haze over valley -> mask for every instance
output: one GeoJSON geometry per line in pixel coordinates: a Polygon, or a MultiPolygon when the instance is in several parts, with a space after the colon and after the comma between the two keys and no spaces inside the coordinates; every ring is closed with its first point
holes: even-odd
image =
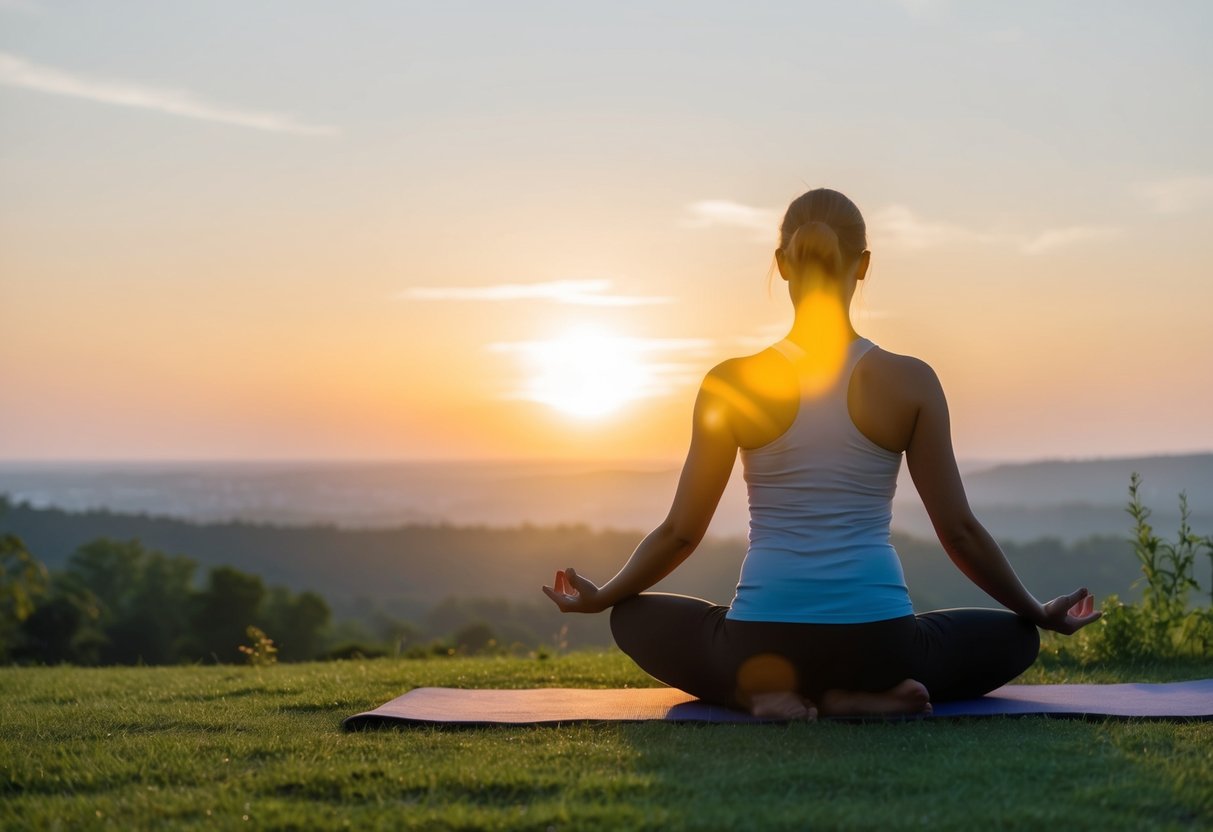
{"type": "MultiPolygon", "coordinates": [[[[409,524],[481,525],[503,527],[584,524],[594,529],[646,531],[664,519],[680,473],[676,465],[659,463],[461,462],[457,463],[352,463],[0,464],[0,492],[15,502],[74,510],[99,509],[207,522],[243,521],[288,525],[332,524],[344,528],[386,528],[409,524]]],[[[999,540],[1029,541],[1046,536],[1072,541],[1096,534],[1122,534],[1126,526],[1124,507],[1131,472],[1143,477],[1141,493],[1161,529],[1171,528],[1178,517],[1177,494],[1186,490],[1196,528],[1213,527],[1213,453],[1184,455],[997,464],[977,462],[961,464],[970,503],[999,540]]],[[[746,496],[739,463],[708,533],[720,537],[744,536],[747,525],[746,496]]],[[[934,534],[904,464],[895,502],[894,529],[929,540],[934,534]]]]}

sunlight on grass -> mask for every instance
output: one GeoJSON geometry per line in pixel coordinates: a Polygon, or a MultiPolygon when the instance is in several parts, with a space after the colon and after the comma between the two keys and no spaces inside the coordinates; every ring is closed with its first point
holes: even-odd
{"type": "MultiPolygon", "coordinates": [[[[617,724],[453,730],[428,728],[342,733],[339,720],[418,686],[500,687],[649,685],[653,682],[616,650],[547,659],[495,658],[354,661],[262,667],[76,668],[10,668],[0,671],[6,727],[0,745],[0,824],[5,828],[75,827],[103,822],[122,828],[208,824],[329,828],[347,824],[360,828],[578,829],[861,828],[971,828],[1048,822],[1076,828],[1188,828],[1213,822],[1213,723],[1089,722],[1035,718],[850,725],[822,723],[779,726],[617,724]]],[[[1172,663],[1134,672],[1134,679],[1190,678],[1196,667],[1172,663]]],[[[1071,670],[1033,670],[1033,681],[1057,681],[1071,670]]]]}

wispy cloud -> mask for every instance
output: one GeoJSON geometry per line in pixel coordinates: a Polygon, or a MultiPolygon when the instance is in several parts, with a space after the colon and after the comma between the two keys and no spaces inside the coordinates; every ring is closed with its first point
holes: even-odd
{"type": "Polygon", "coordinates": [[[408,300],[447,301],[489,301],[493,302],[535,300],[586,306],[636,306],[669,303],[673,298],[662,296],[617,295],[608,293],[613,282],[606,279],[569,279],[534,283],[518,284],[510,283],[481,286],[453,287],[412,287],[401,292],[395,297],[408,300]]]}
{"type": "Polygon", "coordinates": [[[1078,243],[1111,238],[1119,233],[1118,229],[1107,226],[1085,225],[1077,225],[1047,230],[1022,241],[1019,248],[1026,254],[1040,254],[1078,243]]]}
{"type": "Polygon", "coordinates": [[[1213,202],[1213,176],[1197,175],[1169,178],[1146,183],[1138,186],[1136,190],[1155,213],[1180,213],[1192,210],[1204,204],[1213,202]]]}
{"type": "Polygon", "coordinates": [[[1011,246],[1028,255],[1038,255],[1075,244],[1114,237],[1120,230],[1111,226],[1084,224],[1046,229],[1030,234],[1010,231],[977,229],[950,222],[922,218],[906,206],[890,205],[874,213],[869,222],[870,237],[876,245],[915,250],[970,244],[1011,246]]]}
{"type": "Polygon", "coordinates": [[[1006,236],[976,231],[955,223],[922,218],[906,206],[894,204],[880,209],[872,214],[868,220],[869,236],[881,246],[890,246],[916,250],[971,242],[986,243],[1006,242],[1006,236]]]}
{"type": "Polygon", "coordinates": [[[339,132],[333,126],[301,124],[290,116],[270,112],[245,110],[205,101],[187,91],[162,88],[118,80],[90,78],[56,68],[37,64],[7,52],[0,52],[0,84],[28,89],[46,93],[80,98],[106,104],[149,110],[192,119],[229,124],[258,130],[306,135],[331,135],[339,132]]]}
{"type": "Polygon", "coordinates": [[[577,342],[580,338],[606,342],[632,353],[674,353],[705,354],[713,348],[716,342],[712,339],[704,338],[653,338],[629,336],[612,336],[591,333],[575,333],[571,336],[559,337],[551,339],[492,342],[486,346],[490,351],[510,353],[514,352],[527,353],[538,351],[546,351],[566,343],[577,342]]]}
{"type": "Polygon", "coordinates": [[[777,232],[781,218],[781,212],[771,209],[751,206],[728,200],[715,199],[693,202],[685,207],[686,214],[681,222],[682,227],[693,228],[730,227],[748,230],[760,235],[765,240],[773,239],[777,232]]]}
{"type": "MultiPolygon", "coordinates": [[[[924,218],[906,206],[892,203],[868,215],[869,240],[874,246],[915,250],[970,244],[1010,246],[1027,255],[1042,254],[1068,245],[1115,236],[1119,230],[1111,226],[1078,225],[1047,229],[1031,234],[1004,230],[972,228],[958,223],[924,218]]],[[[782,214],[774,209],[751,206],[727,200],[708,200],[688,204],[681,226],[690,228],[733,227],[758,232],[762,241],[774,239],[782,214]]]]}

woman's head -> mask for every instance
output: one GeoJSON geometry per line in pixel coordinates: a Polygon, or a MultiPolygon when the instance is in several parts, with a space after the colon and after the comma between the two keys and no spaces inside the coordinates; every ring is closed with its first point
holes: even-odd
{"type": "MultiPolygon", "coordinates": [[[[781,274],[790,281],[793,276],[819,272],[836,279],[848,273],[867,249],[866,225],[859,210],[852,201],[839,192],[824,187],[805,192],[789,205],[780,228],[780,243],[776,258],[781,274]]],[[[858,279],[864,278],[862,273],[856,275],[858,279]]]]}

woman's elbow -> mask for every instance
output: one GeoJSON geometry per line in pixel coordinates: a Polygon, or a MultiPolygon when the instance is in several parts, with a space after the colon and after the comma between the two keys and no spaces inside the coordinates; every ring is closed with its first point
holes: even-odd
{"type": "Polygon", "coordinates": [[[964,551],[972,547],[973,543],[981,537],[982,527],[974,515],[970,512],[940,521],[935,524],[936,531],[940,542],[947,551],[964,551]]]}
{"type": "Polygon", "coordinates": [[[671,545],[681,549],[694,550],[702,540],[705,530],[693,525],[667,519],[659,528],[659,532],[671,545]]]}

